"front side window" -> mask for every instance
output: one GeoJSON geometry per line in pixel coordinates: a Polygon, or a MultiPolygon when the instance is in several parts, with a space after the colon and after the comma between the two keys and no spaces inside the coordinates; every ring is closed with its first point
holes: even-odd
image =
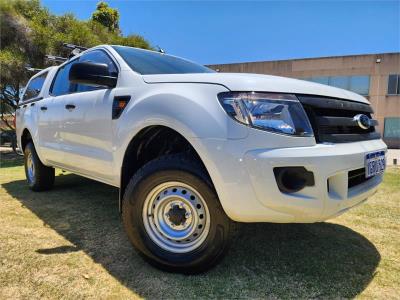
{"type": "Polygon", "coordinates": [[[29,82],[25,92],[23,96],[23,99],[24,101],[35,98],[36,97],[39,95],[44,83],[48,73],[46,72],[34,78],[29,82]]]}
{"type": "MultiPolygon", "coordinates": [[[[89,62],[106,64],[108,66],[109,74],[110,76],[114,76],[117,77],[118,75],[118,70],[115,64],[112,60],[104,51],[100,50],[94,50],[83,55],[79,58],[79,62],[89,62]]],[[[104,87],[98,87],[85,85],[81,84],[77,84],[77,91],[80,92],[96,90],[100,89],[104,89],[104,87]]]]}
{"type": "Polygon", "coordinates": [[[134,71],[142,75],[159,74],[173,74],[196,73],[213,73],[214,71],[204,66],[191,62],[187,60],[157,52],[122,46],[112,46],[129,66],[134,71]]]}
{"type": "Polygon", "coordinates": [[[50,92],[52,96],[58,96],[75,92],[76,85],[70,82],[69,79],[69,71],[72,65],[73,64],[77,62],[77,60],[74,60],[60,67],[52,84],[50,92]]]}
{"type": "Polygon", "coordinates": [[[399,95],[400,93],[400,75],[396,74],[390,74],[388,78],[388,94],[391,95],[399,95]]]}

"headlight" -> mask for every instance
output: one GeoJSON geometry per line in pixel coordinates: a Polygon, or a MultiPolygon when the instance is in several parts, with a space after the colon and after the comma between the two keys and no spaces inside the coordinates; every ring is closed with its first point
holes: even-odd
{"type": "Polygon", "coordinates": [[[237,121],[246,125],[264,130],[280,133],[301,136],[312,136],[313,132],[307,116],[302,106],[295,95],[287,94],[261,93],[253,92],[225,92],[218,95],[219,100],[226,112],[237,121]]]}

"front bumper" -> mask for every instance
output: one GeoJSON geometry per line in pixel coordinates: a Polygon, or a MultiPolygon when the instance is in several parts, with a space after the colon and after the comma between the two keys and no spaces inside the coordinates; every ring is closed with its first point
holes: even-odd
{"type": "Polygon", "coordinates": [[[359,204],[375,193],[382,180],[383,175],[378,175],[358,185],[348,188],[348,172],[357,169],[364,167],[365,154],[370,152],[386,150],[386,146],[382,140],[372,140],[360,142],[337,144],[319,144],[311,146],[284,148],[247,150],[242,154],[228,150],[232,145],[224,147],[225,151],[214,152],[214,159],[218,163],[211,169],[210,173],[224,209],[231,219],[242,222],[267,222],[288,223],[292,222],[307,223],[322,221],[334,217],[359,204]],[[286,167],[288,166],[301,166],[314,173],[315,182],[314,186],[308,186],[296,193],[283,193],[278,188],[273,170],[274,167],[286,167]]]}

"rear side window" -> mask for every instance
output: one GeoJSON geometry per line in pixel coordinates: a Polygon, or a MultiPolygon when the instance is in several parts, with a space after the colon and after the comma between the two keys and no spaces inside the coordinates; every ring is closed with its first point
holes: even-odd
{"type": "Polygon", "coordinates": [[[50,92],[52,96],[58,96],[75,92],[76,85],[71,83],[69,80],[69,71],[73,63],[74,63],[78,60],[74,60],[66,64],[59,69],[53,82],[52,85],[50,92]]]}
{"type": "Polygon", "coordinates": [[[47,72],[42,74],[41,75],[34,78],[29,82],[25,92],[23,98],[24,101],[32,99],[36,97],[40,94],[42,88],[48,73],[47,72]]]}

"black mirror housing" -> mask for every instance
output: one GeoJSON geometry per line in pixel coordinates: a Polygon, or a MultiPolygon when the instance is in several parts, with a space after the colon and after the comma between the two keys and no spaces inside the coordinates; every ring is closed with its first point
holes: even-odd
{"type": "Polygon", "coordinates": [[[69,73],[69,79],[72,83],[89,85],[94,86],[99,86],[111,88],[115,87],[117,83],[117,77],[113,76],[109,74],[108,66],[105,64],[89,62],[77,62],[71,66],[69,73]]]}

